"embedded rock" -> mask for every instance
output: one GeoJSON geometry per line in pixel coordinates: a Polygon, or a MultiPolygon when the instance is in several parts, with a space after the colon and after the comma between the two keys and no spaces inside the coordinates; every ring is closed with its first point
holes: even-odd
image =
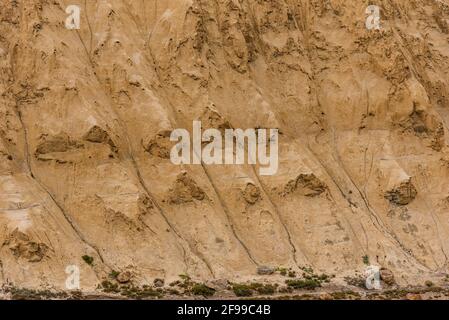
{"type": "Polygon", "coordinates": [[[407,180],[402,182],[397,186],[390,190],[386,192],[385,197],[387,199],[392,203],[400,206],[404,206],[409,204],[415,199],[417,195],[417,191],[410,178],[407,180]]]}

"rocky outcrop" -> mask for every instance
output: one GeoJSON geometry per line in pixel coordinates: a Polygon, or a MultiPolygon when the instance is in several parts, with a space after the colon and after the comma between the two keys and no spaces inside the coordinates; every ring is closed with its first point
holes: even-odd
{"type": "Polygon", "coordinates": [[[391,286],[395,284],[396,283],[394,275],[392,271],[386,268],[381,268],[380,271],[380,277],[381,279],[386,285],[391,286]]]}
{"type": "Polygon", "coordinates": [[[326,191],[327,187],[324,183],[317,178],[313,173],[308,173],[306,174],[301,174],[295,179],[288,182],[284,189],[283,195],[286,195],[298,191],[301,195],[309,197],[314,197],[319,195],[326,191]]]}
{"type": "Polygon", "coordinates": [[[73,140],[65,133],[62,133],[57,135],[52,136],[44,135],[41,138],[42,142],[40,142],[36,148],[35,154],[38,159],[41,155],[45,155],[51,153],[62,152],[66,152],[70,150],[82,147],[83,145],[73,140]]]}
{"type": "Polygon", "coordinates": [[[125,283],[129,283],[131,281],[132,277],[132,273],[129,271],[125,271],[121,272],[117,275],[116,280],[120,283],[124,284],[125,283]]]}
{"type": "Polygon", "coordinates": [[[169,191],[169,203],[178,205],[181,204],[191,202],[195,200],[202,201],[206,199],[206,194],[186,172],[181,172],[177,177],[173,187],[169,191]]]}
{"type": "Polygon", "coordinates": [[[267,266],[259,266],[257,269],[257,274],[260,275],[272,275],[276,270],[275,268],[267,266]]]}
{"type": "Polygon", "coordinates": [[[144,147],[145,151],[149,153],[150,155],[163,159],[170,159],[170,153],[171,149],[173,146],[173,142],[170,141],[170,133],[169,131],[165,131],[161,133],[159,133],[147,143],[144,147]]]}
{"type": "Polygon", "coordinates": [[[243,197],[248,204],[253,205],[261,199],[261,196],[260,189],[253,184],[252,183],[248,183],[242,193],[243,197]]]}
{"type": "Polygon", "coordinates": [[[114,153],[115,153],[119,152],[115,144],[106,131],[100,127],[96,125],[89,129],[87,133],[83,136],[83,140],[88,141],[94,143],[105,144],[109,145],[111,149],[114,153]]]}
{"type": "Polygon", "coordinates": [[[229,121],[224,118],[218,111],[213,104],[206,107],[200,118],[201,123],[204,129],[215,129],[219,130],[222,134],[224,136],[226,128],[227,129],[232,129],[232,127],[229,121]]]}
{"type": "Polygon", "coordinates": [[[404,206],[409,204],[415,199],[417,195],[417,191],[415,187],[412,182],[411,178],[406,179],[408,180],[403,181],[392,189],[386,192],[385,197],[387,199],[392,203],[399,206],[404,206]]]}
{"type": "Polygon", "coordinates": [[[11,251],[15,257],[19,258],[24,259],[32,263],[40,262],[46,255],[50,248],[44,243],[36,242],[31,239],[28,235],[16,229],[8,236],[8,238],[4,241],[3,246],[7,246],[11,251]]]}

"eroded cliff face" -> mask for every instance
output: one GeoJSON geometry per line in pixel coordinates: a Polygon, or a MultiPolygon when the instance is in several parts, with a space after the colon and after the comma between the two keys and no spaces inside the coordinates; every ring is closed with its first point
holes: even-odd
{"type": "Polygon", "coordinates": [[[93,289],[112,270],[130,270],[136,282],[145,283],[159,277],[169,281],[184,273],[201,280],[220,279],[243,280],[255,277],[257,266],[312,267],[325,273],[344,277],[364,268],[364,259],[393,271],[399,284],[448,271],[449,239],[449,155],[448,146],[449,2],[428,0],[388,0],[366,1],[326,0],[234,0],[56,1],[44,0],[18,1],[0,0],[0,281],[22,286],[64,288],[68,264],[80,266],[82,290],[93,289]],[[200,120],[207,128],[279,128],[279,170],[275,176],[260,176],[257,165],[174,165],[170,160],[170,132],[176,128],[191,129],[193,120],[200,120]],[[81,8],[81,30],[65,29],[66,7],[74,3],[81,8]],[[367,30],[365,9],[370,3],[381,7],[381,30],[367,30]],[[84,262],[82,256],[93,257],[93,266],[84,262]]]}

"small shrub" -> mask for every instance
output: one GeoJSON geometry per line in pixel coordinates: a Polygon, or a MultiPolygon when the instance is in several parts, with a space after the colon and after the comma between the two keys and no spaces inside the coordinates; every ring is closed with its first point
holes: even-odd
{"type": "Polygon", "coordinates": [[[253,296],[253,292],[251,288],[251,287],[245,284],[233,284],[232,289],[236,296],[241,297],[253,296]]]}
{"type": "Polygon", "coordinates": [[[317,277],[319,281],[326,282],[326,283],[330,282],[330,278],[329,276],[325,274],[322,274],[317,277]]]}
{"type": "Polygon", "coordinates": [[[432,281],[428,280],[426,281],[425,282],[425,286],[429,287],[429,288],[434,286],[434,283],[432,281]]]}
{"type": "Polygon", "coordinates": [[[280,293],[292,293],[293,289],[291,287],[287,286],[283,287],[285,286],[279,288],[279,290],[280,293]]]}
{"type": "Polygon", "coordinates": [[[267,295],[274,294],[276,291],[277,285],[268,284],[264,284],[256,282],[246,285],[249,289],[253,291],[257,291],[260,294],[267,295]]]}
{"type": "Polygon", "coordinates": [[[318,287],[321,287],[321,283],[318,281],[314,279],[306,279],[304,280],[298,279],[294,280],[286,280],[285,283],[288,284],[286,285],[295,289],[303,289],[312,290],[318,287]]]}
{"type": "Polygon", "coordinates": [[[185,274],[180,274],[179,277],[184,281],[189,281],[191,280],[190,276],[189,276],[185,274]]]}
{"type": "Polygon", "coordinates": [[[123,287],[120,293],[123,296],[134,299],[140,299],[153,297],[159,298],[163,296],[163,292],[149,288],[141,288],[133,286],[129,286],[131,287],[123,287]]]}
{"type": "Polygon", "coordinates": [[[366,289],[366,279],[362,277],[345,277],[344,279],[347,284],[353,286],[361,288],[366,289]]]}
{"type": "Polygon", "coordinates": [[[82,258],[88,265],[92,266],[94,261],[94,258],[88,255],[83,255],[82,258]]]}
{"type": "Polygon", "coordinates": [[[363,261],[363,262],[365,265],[369,265],[370,263],[368,255],[366,255],[362,257],[363,261]]]}
{"type": "Polygon", "coordinates": [[[271,295],[275,293],[276,292],[276,288],[275,286],[270,284],[265,284],[267,285],[263,285],[257,288],[256,287],[256,291],[260,294],[265,295],[271,295]]]}
{"type": "Polygon", "coordinates": [[[171,287],[177,286],[182,283],[178,280],[177,280],[175,281],[174,281],[170,283],[169,284],[170,288],[171,287]]]}
{"type": "Polygon", "coordinates": [[[304,271],[304,272],[309,274],[313,274],[314,272],[313,268],[309,267],[301,267],[300,269],[304,271]]]}
{"type": "Polygon", "coordinates": [[[56,299],[69,298],[68,294],[64,292],[59,292],[47,290],[38,290],[25,288],[9,287],[4,287],[5,292],[9,292],[11,295],[13,300],[41,300],[56,299]]]}
{"type": "Polygon", "coordinates": [[[331,292],[331,297],[332,295],[333,299],[338,300],[345,300],[347,297],[347,293],[345,292],[333,292],[332,294],[331,292]]]}
{"type": "Polygon", "coordinates": [[[287,275],[287,269],[283,268],[279,268],[280,275],[285,276],[287,275]]]}
{"type": "Polygon", "coordinates": [[[101,286],[102,287],[104,292],[109,293],[119,293],[120,291],[120,290],[119,286],[115,283],[113,283],[107,280],[103,280],[105,281],[102,281],[101,286]]]}
{"type": "Polygon", "coordinates": [[[184,274],[180,274],[179,276],[182,280],[183,281],[179,281],[177,285],[179,287],[187,290],[188,289],[194,284],[191,280],[190,276],[184,274]]]}
{"type": "Polygon", "coordinates": [[[116,279],[119,274],[119,272],[115,270],[113,270],[109,273],[109,277],[112,279],[116,279]]]}
{"type": "Polygon", "coordinates": [[[206,297],[209,297],[214,295],[216,290],[205,285],[206,284],[197,283],[193,285],[193,286],[191,289],[191,293],[195,295],[206,297]]]}
{"type": "Polygon", "coordinates": [[[163,292],[162,292],[159,290],[154,290],[150,288],[149,289],[139,290],[136,292],[137,298],[142,298],[155,297],[159,298],[163,296],[163,292]]]}
{"type": "Polygon", "coordinates": [[[174,295],[180,295],[180,292],[178,290],[169,288],[167,291],[167,293],[174,295]]]}

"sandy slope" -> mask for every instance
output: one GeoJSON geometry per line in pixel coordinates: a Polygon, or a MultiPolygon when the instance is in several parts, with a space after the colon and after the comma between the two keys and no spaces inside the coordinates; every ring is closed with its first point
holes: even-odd
{"type": "Polygon", "coordinates": [[[448,149],[449,93],[447,89],[449,69],[449,1],[420,0],[376,0],[382,11],[381,31],[368,31],[365,27],[367,1],[323,0],[190,0],[18,1],[0,0],[0,214],[0,282],[11,282],[18,286],[64,288],[66,265],[80,265],[82,287],[91,290],[112,270],[132,270],[135,282],[151,283],[155,277],[173,281],[181,272],[202,280],[221,278],[241,281],[255,276],[257,265],[296,267],[308,265],[327,274],[348,275],[364,268],[363,256],[368,256],[371,263],[391,269],[402,285],[447,272],[449,248],[449,154],[448,149]],[[171,145],[167,133],[176,128],[190,129],[195,118],[210,128],[280,128],[280,171],[274,176],[260,176],[257,166],[173,165],[167,157],[171,145]],[[81,30],[67,30],[64,25],[66,5],[79,3],[81,10],[81,30]],[[82,261],[83,254],[94,258],[93,268],[82,261]]]}

